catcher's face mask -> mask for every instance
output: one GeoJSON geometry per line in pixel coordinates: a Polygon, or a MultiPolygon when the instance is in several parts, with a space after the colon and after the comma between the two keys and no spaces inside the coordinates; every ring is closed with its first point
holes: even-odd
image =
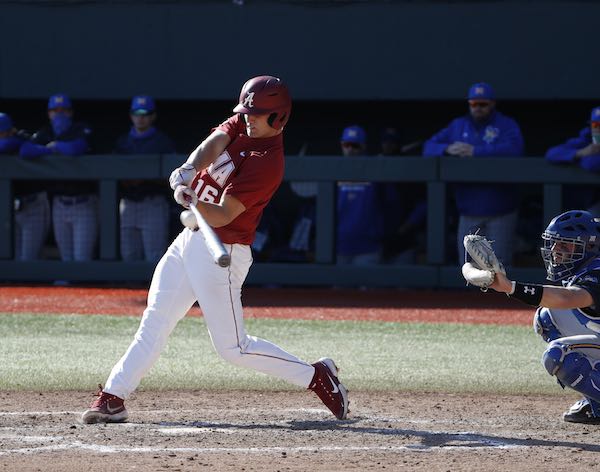
{"type": "Polygon", "coordinates": [[[572,275],[585,259],[585,241],[579,239],[564,237],[552,233],[544,232],[542,235],[543,245],[541,249],[542,258],[546,268],[548,280],[557,281],[572,275]]]}

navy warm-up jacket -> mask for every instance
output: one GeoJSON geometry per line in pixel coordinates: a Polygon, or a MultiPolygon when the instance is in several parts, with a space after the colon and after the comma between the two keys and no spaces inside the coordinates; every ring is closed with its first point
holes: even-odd
{"type": "MultiPolygon", "coordinates": [[[[515,157],[522,156],[524,151],[523,138],[519,127],[515,120],[495,111],[492,116],[487,122],[478,124],[468,115],[454,119],[447,127],[436,134],[425,143],[423,154],[426,157],[449,156],[445,153],[447,146],[457,141],[468,143],[474,146],[473,157],[515,157]]],[[[459,214],[469,216],[498,216],[512,212],[517,209],[519,201],[519,195],[506,184],[492,184],[488,183],[476,184],[467,183],[453,185],[459,214]]]]}
{"type": "MultiPolygon", "coordinates": [[[[580,131],[579,137],[569,139],[564,143],[553,147],[548,150],[546,154],[546,159],[551,162],[556,163],[575,163],[575,154],[578,150],[583,148],[592,143],[592,138],[590,128],[586,127],[580,131]]],[[[586,170],[594,172],[600,172],[600,154],[596,154],[585,157],[579,160],[579,166],[586,170]]]]}

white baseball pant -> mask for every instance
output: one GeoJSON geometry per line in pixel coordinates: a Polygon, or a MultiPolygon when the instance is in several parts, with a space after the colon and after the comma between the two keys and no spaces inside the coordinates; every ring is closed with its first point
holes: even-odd
{"type": "Polygon", "coordinates": [[[218,354],[231,363],[281,378],[301,387],[307,388],[315,372],[314,367],[266,340],[247,335],[244,327],[241,289],[252,262],[250,246],[238,244],[225,245],[231,256],[230,267],[223,268],[214,263],[200,232],[194,232],[186,228],[178,236],[158,263],[154,273],[148,296],[148,304],[134,339],[126,352],[113,368],[103,391],[125,399],[136,389],[143,377],[157,360],[177,322],[184,317],[195,301],[199,302],[213,345],[218,354]]]}

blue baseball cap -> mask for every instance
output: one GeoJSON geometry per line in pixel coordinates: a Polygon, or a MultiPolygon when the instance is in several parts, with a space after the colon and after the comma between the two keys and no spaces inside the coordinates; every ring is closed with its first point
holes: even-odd
{"type": "Polygon", "coordinates": [[[13,123],[9,115],[0,112],[0,132],[10,131],[13,127],[13,123]]]}
{"type": "Polygon", "coordinates": [[[48,103],[48,110],[52,110],[58,108],[72,109],[72,104],[70,99],[67,95],[63,94],[55,94],[50,97],[48,103]]]}
{"type": "Polygon", "coordinates": [[[468,93],[468,100],[476,100],[478,99],[483,100],[495,100],[495,93],[493,89],[489,84],[482,82],[476,83],[471,86],[468,93]]]}
{"type": "Polygon", "coordinates": [[[136,115],[144,115],[151,114],[155,112],[155,104],[153,98],[149,96],[145,95],[139,95],[132,98],[130,113],[136,115]]]}
{"type": "Polygon", "coordinates": [[[592,110],[590,120],[592,122],[600,122],[600,106],[598,107],[596,107],[592,110]]]}
{"type": "Polygon", "coordinates": [[[366,134],[365,130],[361,127],[357,125],[351,125],[353,126],[346,127],[343,131],[342,135],[340,139],[341,142],[349,142],[362,144],[366,144],[366,134]]]}

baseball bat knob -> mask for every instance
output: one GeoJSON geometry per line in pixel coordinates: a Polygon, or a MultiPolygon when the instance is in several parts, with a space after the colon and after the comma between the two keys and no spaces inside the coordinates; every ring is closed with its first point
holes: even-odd
{"type": "Polygon", "coordinates": [[[221,267],[227,267],[230,265],[231,259],[229,254],[224,254],[226,255],[221,255],[218,259],[218,265],[221,267]]]}

